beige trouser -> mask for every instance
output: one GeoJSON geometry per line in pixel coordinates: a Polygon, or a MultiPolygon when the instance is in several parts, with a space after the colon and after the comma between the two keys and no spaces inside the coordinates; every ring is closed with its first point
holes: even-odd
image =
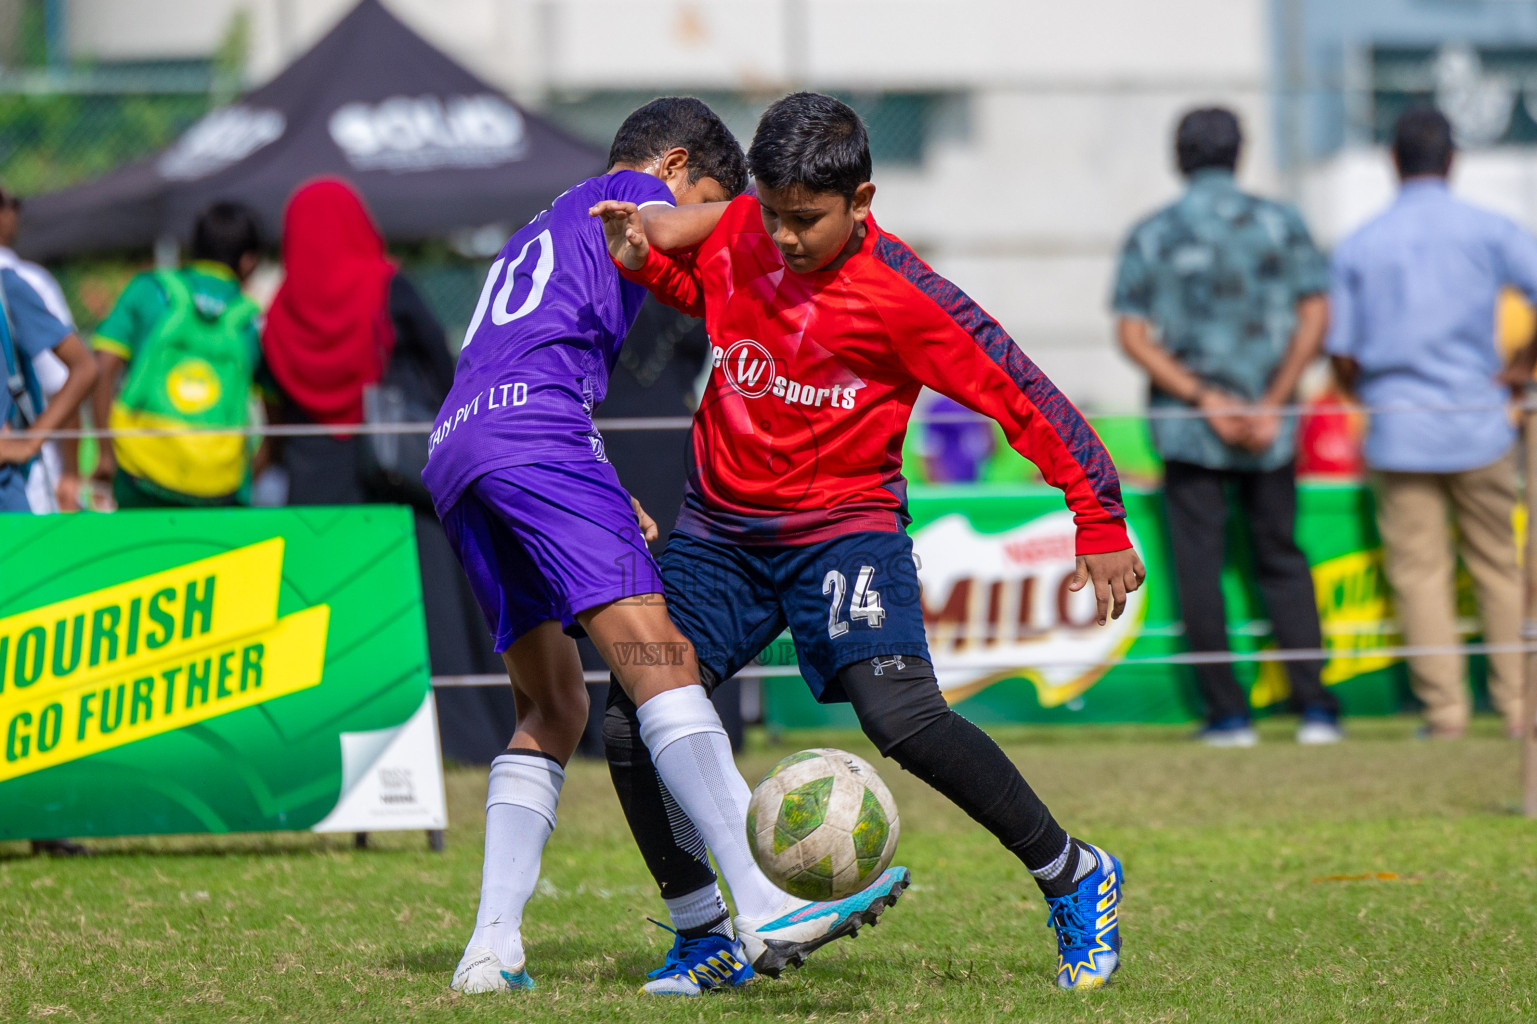
{"type": "MultiPolygon", "coordinates": [[[[1448,498],[1457,524],[1459,552],[1474,582],[1485,643],[1514,645],[1521,642],[1522,584],[1513,525],[1517,479],[1514,449],[1490,466],[1458,473],[1375,473],[1378,524],[1384,547],[1385,569],[1407,645],[1453,646],[1461,641],[1457,633],[1454,587],[1455,558],[1448,530],[1448,498]]],[[[1464,658],[1451,653],[1410,657],[1411,688],[1425,706],[1426,719],[1432,730],[1456,732],[1466,728],[1471,712],[1471,696],[1464,682],[1464,658]]],[[[1519,652],[1489,655],[1489,689],[1494,703],[1510,727],[1521,722],[1523,656],[1519,652]]]]}

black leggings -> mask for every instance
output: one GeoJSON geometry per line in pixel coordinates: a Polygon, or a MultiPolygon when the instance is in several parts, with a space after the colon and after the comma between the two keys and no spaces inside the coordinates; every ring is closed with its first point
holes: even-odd
{"type": "MultiPolygon", "coordinates": [[[[882,753],[950,799],[993,834],[1030,869],[1041,869],[1060,857],[1068,837],[1004,752],[980,729],[947,706],[929,662],[906,655],[871,659],[843,667],[837,674],[866,734],[882,753]]],[[[634,703],[612,682],[603,731],[608,762],[620,803],[643,856],[665,899],[681,896],[715,883],[702,839],[666,791],[642,742],[634,703]]]]}

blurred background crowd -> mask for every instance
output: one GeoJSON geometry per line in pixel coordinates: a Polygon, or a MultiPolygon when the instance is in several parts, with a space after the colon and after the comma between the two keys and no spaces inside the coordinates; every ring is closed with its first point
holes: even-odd
{"type": "MultiPolygon", "coordinates": [[[[415,507],[433,672],[442,676],[502,671],[413,471],[415,438],[349,434],[346,424],[428,421],[443,397],[490,258],[510,232],[575,180],[601,171],[608,138],[629,110],[660,93],[700,95],[745,139],[760,109],[791,86],[823,89],[850,101],[870,125],[881,220],[990,311],[1097,426],[1129,485],[1161,488],[1185,641],[1194,650],[1227,650],[1222,573],[1229,492],[1249,530],[1245,565],[1281,647],[1323,647],[1310,564],[1296,542],[1297,478],[1370,479],[1388,575],[1407,642],[1442,648],[1460,640],[1451,517],[1486,641],[1519,643],[1522,594],[1516,559],[1517,464],[1506,390],[1530,377],[1537,265],[1537,4],[1512,0],[1117,0],[1088,6],[1014,0],[958,0],[940,9],[919,0],[387,0],[0,0],[0,265],[15,353],[36,359],[31,395],[12,389],[14,410],[47,426],[308,425],[315,433],[278,439],[146,436],[50,445],[30,469],[32,509],[399,502],[415,507]],[[151,357],[168,337],[228,354],[191,374],[151,357]],[[599,41],[621,8],[630,31],[621,60],[599,41]],[[1421,410],[1365,418],[1352,398],[1421,410]]],[[[651,303],[625,345],[602,417],[686,417],[709,349],[700,324],[651,303]]],[[[1007,486],[1034,479],[993,426],[932,395],[907,439],[907,475],[918,484],[1007,486]]],[[[622,478],[667,534],[681,500],[685,448],[681,432],[610,432],[606,447],[622,478]]],[[[510,734],[511,700],[504,688],[440,690],[446,754],[480,759],[510,734]]],[[[1410,678],[1432,736],[1460,736],[1472,710],[1461,659],[1445,652],[1412,660],[1410,678]]],[[[1247,698],[1228,665],[1193,672],[1208,742],[1252,743],[1247,698]]],[[[1295,661],[1285,673],[1308,742],[1340,739],[1338,702],[1321,680],[1322,661],[1295,661]]],[[[1519,654],[1489,659],[1490,695],[1512,734],[1520,731],[1519,654]]],[[[725,690],[726,713],[741,722],[737,694],[725,690]]]]}

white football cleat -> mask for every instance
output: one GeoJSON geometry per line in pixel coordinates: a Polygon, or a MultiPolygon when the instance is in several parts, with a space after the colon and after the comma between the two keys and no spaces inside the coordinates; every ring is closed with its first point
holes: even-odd
{"type": "Polygon", "coordinates": [[[452,990],[467,994],[534,989],[535,983],[525,970],[525,961],[521,960],[514,966],[505,965],[488,946],[469,946],[455,970],[450,986],[452,990]]]}
{"type": "Polygon", "coordinates": [[[798,907],[776,918],[755,922],[741,916],[735,918],[734,927],[754,972],[777,978],[786,966],[799,968],[808,954],[837,938],[856,935],[859,928],[867,924],[874,926],[883,911],[897,902],[911,881],[908,868],[898,866],[887,869],[867,888],[845,899],[807,903],[796,901],[798,907]]]}

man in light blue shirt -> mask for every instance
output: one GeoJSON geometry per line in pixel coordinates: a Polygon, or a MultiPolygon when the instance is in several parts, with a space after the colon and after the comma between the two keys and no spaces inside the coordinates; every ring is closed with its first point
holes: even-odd
{"type": "MultiPolygon", "coordinates": [[[[1363,456],[1372,473],[1386,570],[1407,643],[1447,647],[1458,642],[1454,601],[1455,561],[1447,528],[1448,502],[1457,517],[1460,552],[1475,582],[1486,643],[1519,643],[1523,599],[1512,520],[1516,499],[1515,432],[1507,405],[1511,385],[1530,378],[1537,348],[1530,344],[1506,367],[1495,345],[1495,307],[1500,290],[1510,285],[1537,302],[1537,240],[1508,219],[1453,198],[1446,184],[1454,150],[1449,123],[1437,110],[1417,107],[1403,114],[1395,128],[1393,149],[1402,184],[1395,203],[1337,246],[1332,265],[1332,323],[1326,346],[1342,384],[1371,410],[1363,456]]],[[[1451,654],[1410,658],[1411,679],[1432,736],[1454,738],[1465,732],[1471,707],[1461,659],[1451,654]]],[[[1490,692],[1512,735],[1521,731],[1521,654],[1490,657],[1490,692]]]]}

